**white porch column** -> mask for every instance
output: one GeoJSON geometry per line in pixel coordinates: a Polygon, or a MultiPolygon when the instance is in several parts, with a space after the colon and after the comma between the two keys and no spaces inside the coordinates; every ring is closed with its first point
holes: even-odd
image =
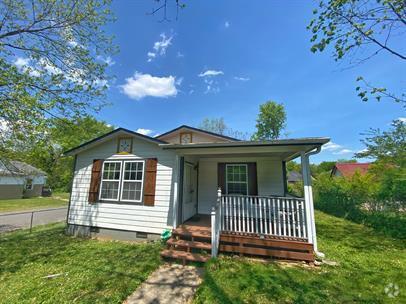
{"type": "Polygon", "coordinates": [[[309,243],[312,243],[314,247],[314,251],[318,253],[317,242],[315,224],[314,210],[313,201],[313,195],[311,181],[310,169],[309,162],[309,158],[305,152],[301,152],[301,162],[302,172],[304,187],[304,194],[306,209],[306,223],[308,235],[308,239],[309,243]]]}
{"type": "Polygon", "coordinates": [[[175,157],[175,162],[173,170],[173,211],[173,228],[176,228],[178,223],[178,213],[179,199],[178,194],[179,184],[179,180],[180,174],[179,176],[180,162],[180,158],[177,154],[175,157]]]}

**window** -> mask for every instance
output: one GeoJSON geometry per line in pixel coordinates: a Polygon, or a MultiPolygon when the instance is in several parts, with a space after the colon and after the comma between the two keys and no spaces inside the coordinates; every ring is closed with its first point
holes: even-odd
{"type": "Polygon", "coordinates": [[[121,167],[121,162],[115,161],[105,161],[103,164],[102,178],[101,183],[100,199],[109,200],[113,200],[117,201],[119,192],[120,185],[121,167]]]}
{"type": "Polygon", "coordinates": [[[131,201],[140,202],[141,200],[142,185],[143,177],[143,171],[144,163],[139,161],[136,162],[132,161],[124,161],[124,167],[123,178],[122,180],[123,184],[121,194],[121,201],[131,201]]]}
{"type": "Polygon", "coordinates": [[[129,202],[142,202],[142,194],[144,170],[144,161],[136,161],[106,161],[103,163],[102,176],[100,190],[100,200],[122,201],[129,202]]]}
{"type": "Polygon", "coordinates": [[[237,194],[248,195],[248,171],[247,164],[226,164],[226,190],[227,194],[237,194]]]}
{"type": "Polygon", "coordinates": [[[28,190],[32,190],[33,188],[33,180],[29,178],[29,179],[26,180],[25,189],[28,190]]]}

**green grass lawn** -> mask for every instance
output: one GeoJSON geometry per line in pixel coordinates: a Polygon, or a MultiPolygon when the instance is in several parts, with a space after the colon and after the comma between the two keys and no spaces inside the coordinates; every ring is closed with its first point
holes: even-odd
{"type": "Polygon", "coordinates": [[[45,208],[54,208],[66,206],[68,205],[69,193],[56,193],[51,197],[44,197],[26,198],[20,199],[0,200],[0,212],[10,212],[26,210],[31,210],[45,208]]]}
{"type": "Polygon", "coordinates": [[[224,257],[206,264],[205,278],[195,297],[195,303],[356,303],[406,303],[406,245],[404,240],[394,239],[378,234],[371,229],[321,212],[317,212],[316,219],[319,244],[319,249],[326,254],[327,259],[338,262],[340,266],[331,266],[325,265],[315,268],[297,265],[284,265],[280,263],[268,263],[254,262],[247,259],[224,257]],[[399,296],[392,299],[385,294],[385,286],[391,283],[396,284],[400,290],[399,296]]]}
{"type": "Polygon", "coordinates": [[[0,303],[120,303],[140,285],[160,264],[159,252],[161,248],[160,243],[144,243],[134,244],[119,242],[111,242],[74,238],[63,235],[63,224],[56,224],[35,228],[31,235],[25,230],[0,235],[0,303]],[[50,279],[42,277],[49,275],[62,273],[63,275],[50,279]]]}

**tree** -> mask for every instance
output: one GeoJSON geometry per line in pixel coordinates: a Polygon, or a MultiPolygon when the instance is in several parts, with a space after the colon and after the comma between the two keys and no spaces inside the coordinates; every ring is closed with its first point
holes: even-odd
{"type": "MultiPolygon", "coordinates": [[[[358,64],[363,63],[380,53],[386,53],[401,61],[406,60],[406,55],[402,47],[404,38],[402,37],[405,32],[406,18],[406,6],[404,0],[366,0],[362,1],[346,0],[331,0],[327,1],[321,0],[318,8],[313,11],[315,17],[307,27],[313,34],[311,40],[312,44],[311,52],[323,52],[329,44],[334,46],[333,58],[337,61],[345,58],[349,59],[351,64],[358,64]]],[[[406,106],[406,96],[404,92],[398,95],[388,92],[386,88],[372,85],[361,77],[356,80],[362,84],[356,88],[359,97],[366,102],[371,96],[375,97],[378,101],[382,98],[389,98],[406,106]]]]}
{"type": "Polygon", "coordinates": [[[86,116],[72,121],[67,119],[54,119],[53,125],[48,131],[46,135],[46,140],[40,142],[34,146],[28,145],[17,153],[14,152],[14,157],[19,159],[43,170],[47,173],[48,178],[47,183],[54,189],[68,191],[72,175],[73,157],[63,157],[63,152],[101,135],[112,131],[113,127],[102,121],[97,121],[94,117],[86,116]]]}
{"type": "Polygon", "coordinates": [[[256,121],[256,126],[257,130],[252,136],[252,140],[270,140],[279,138],[282,130],[286,127],[286,112],[283,104],[278,103],[273,101],[269,101],[259,106],[260,112],[256,121]]]}
{"type": "Polygon", "coordinates": [[[247,132],[242,132],[228,127],[224,121],[224,118],[220,117],[222,118],[204,118],[200,124],[199,124],[198,128],[211,132],[243,140],[247,140],[251,137],[250,136],[247,132]]]}
{"type": "Polygon", "coordinates": [[[363,135],[366,137],[361,140],[366,146],[366,149],[356,154],[356,157],[361,158],[373,158],[388,163],[395,164],[401,167],[406,167],[406,123],[402,120],[394,120],[391,125],[390,129],[386,131],[382,131],[379,129],[372,128],[363,135]]]}
{"type": "Polygon", "coordinates": [[[108,5],[110,1],[82,0],[2,0],[0,4],[0,121],[2,128],[0,135],[0,157],[4,157],[5,151],[10,151],[10,145],[17,151],[19,145],[31,141],[36,144],[45,138],[47,128],[56,121],[55,117],[75,118],[80,117],[91,111],[97,111],[104,103],[103,97],[109,78],[105,71],[109,61],[108,57],[116,51],[109,36],[104,33],[103,26],[113,20],[108,5]]]}
{"type": "Polygon", "coordinates": [[[225,123],[223,118],[222,117],[220,118],[204,118],[201,123],[200,122],[199,128],[207,131],[212,132],[223,135],[225,134],[225,132],[228,128],[225,123]]]}

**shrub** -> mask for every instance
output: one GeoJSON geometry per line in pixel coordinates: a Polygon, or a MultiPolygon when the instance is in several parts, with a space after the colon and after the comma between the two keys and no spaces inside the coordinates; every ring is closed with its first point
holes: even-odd
{"type": "Polygon", "coordinates": [[[331,214],[349,219],[356,222],[365,224],[392,236],[402,238],[406,237],[406,218],[404,214],[404,198],[403,193],[405,185],[396,179],[398,171],[393,171],[389,170],[379,176],[374,173],[364,175],[356,174],[351,178],[344,178],[340,177],[332,178],[328,176],[321,176],[314,182],[314,189],[315,207],[321,210],[331,214]]]}

